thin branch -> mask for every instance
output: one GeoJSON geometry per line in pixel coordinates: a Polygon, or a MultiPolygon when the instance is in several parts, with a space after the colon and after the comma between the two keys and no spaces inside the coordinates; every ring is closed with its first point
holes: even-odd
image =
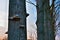
{"type": "Polygon", "coordinates": [[[26,1],[26,2],[31,4],[35,6],[38,6],[36,5],[29,0],[30,1],[26,1]]]}

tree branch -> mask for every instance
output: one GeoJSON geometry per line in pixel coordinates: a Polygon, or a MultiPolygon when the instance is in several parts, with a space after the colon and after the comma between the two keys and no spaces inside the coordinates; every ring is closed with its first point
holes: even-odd
{"type": "Polygon", "coordinates": [[[36,5],[32,2],[29,0],[30,1],[26,1],[26,2],[31,4],[35,6],[38,6],[36,5]]]}

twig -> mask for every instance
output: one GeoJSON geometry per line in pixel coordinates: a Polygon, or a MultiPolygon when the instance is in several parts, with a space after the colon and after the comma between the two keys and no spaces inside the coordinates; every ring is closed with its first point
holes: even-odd
{"type": "Polygon", "coordinates": [[[38,6],[36,5],[29,0],[30,1],[26,1],[26,2],[31,4],[35,6],[38,6]]]}

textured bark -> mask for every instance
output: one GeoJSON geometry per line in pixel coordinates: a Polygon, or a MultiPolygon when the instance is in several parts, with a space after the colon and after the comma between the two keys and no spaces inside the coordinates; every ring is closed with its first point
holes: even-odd
{"type": "Polygon", "coordinates": [[[52,18],[50,14],[49,5],[49,0],[37,0],[37,23],[36,21],[37,27],[37,40],[55,40],[54,35],[54,34],[53,31],[54,33],[52,23],[52,18]]]}
{"type": "Polygon", "coordinates": [[[27,38],[26,35],[27,37],[26,32],[26,13],[25,0],[9,0],[9,18],[8,31],[8,40],[27,40],[27,38]],[[18,16],[18,17],[17,18],[17,16],[18,16]],[[15,17],[15,18],[14,19],[14,17],[15,17]]]}

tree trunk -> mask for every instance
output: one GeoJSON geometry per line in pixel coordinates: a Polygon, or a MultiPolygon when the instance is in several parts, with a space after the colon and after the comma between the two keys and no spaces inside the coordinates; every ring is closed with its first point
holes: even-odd
{"type": "Polygon", "coordinates": [[[25,0],[9,0],[9,18],[8,31],[8,40],[27,40],[27,38],[26,35],[27,37],[26,32],[26,13],[25,0]]]}
{"type": "Polygon", "coordinates": [[[37,23],[36,21],[37,27],[37,40],[55,40],[53,32],[54,32],[52,28],[51,20],[53,20],[51,18],[49,6],[49,0],[37,0],[37,23]]]}

